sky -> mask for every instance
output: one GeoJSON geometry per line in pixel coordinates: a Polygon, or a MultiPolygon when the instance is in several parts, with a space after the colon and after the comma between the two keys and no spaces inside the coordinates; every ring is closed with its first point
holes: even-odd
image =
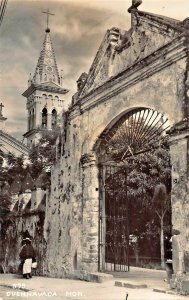
{"type": "MultiPolygon", "coordinates": [[[[88,72],[98,49],[108,28],[117,27],[127,30],[130,28],[130,15],[127,10],[131,4],[132,0],[69,0],[47,1],[39,0],[9,0],[3,21],[0,30],[0,100],[4,105],[3,114],[7,118],[6,128],[7,132],[22,141],[22,135],[26,132],[27,123],[26,99],[21,95],[27,88],[27,83],[30,72],[33,75],[44,39],[46,26],[46,17],[42,12],[49,8],[54,15],[50,19],[51,36],[59,70],[63,69],[64,87],[70,90],[68,97],[68,102],[71,101],[72,96],[76,91],[76,82],[82,72],[88,72]]],[[[182,20],[189,17],[189,0],[143,0],[140,10],[158,14],[182,20]]]]}

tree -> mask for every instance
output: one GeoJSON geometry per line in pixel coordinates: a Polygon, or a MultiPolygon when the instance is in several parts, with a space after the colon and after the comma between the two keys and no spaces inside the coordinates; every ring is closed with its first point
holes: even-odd
{"type": "Polygon", "coordinates": [[[5,159],[6,159],[6,163],[4,167],[2,167],[2,175],[4,179],[5,180],[11,185],[15,178],[18,174],[20,175],[21,179],[23,179],[25,175],[25,168],[26,168],[24,164],[24,157],[22,154],[20,157],[16,157],[14,154],[9,152],[6,156],[5,159]]]}
{"type": "Polygon", "coordinates": [[[169,150],[166,143],[164,143],[158,147],[158,148],[135,157],[131,157],[128,161],[128,177],[127,181],[128,189],[128,196],[130,200],[130,210],[132,211],[133,217],[130,223],[132,233],[139,236],[139,242],[146,237],[150,240],[155,237],[159,236],[160,242],[161,266],[164,267],[164,231],[170,231],[171,215],[171,207],[169,194],[171,189],[171,170],[169,158],[169,150]]]}
{"type": "MultiPolygon", "coordinates": [[[[167,137],[158,137],[156,141],[154,142],[155,146],[153,144],[153,139],[149,144],[144,151],[135,155],[134,148],[129,148],[127,142],[127,137],[124,132],[122,132],[121,128],[115,137],[100,147],[102,151],[105,155],[106,161],[123,162],[127,169],[127,195],[129,202],[129,224],[130,234],[137,236],[138,246],[143,248],[144,251],[148,251],[152,245],[152,241],[156,244],[156,248],[159,247],[157,241],[159,240],[161,259],[161,266],[164,262],[163,235],[164,231],[169,234],[170,229],[171,212],[170,197],[164,197],[163,195],[154,197],[156,187],[160,187],[164,186],[169,196],[171,188],[171,173],[169,149],[167,137]],[[149,247],[144,248],[144,241],[148,242],[149,247]],[[123,155],[127,152],[127,156],[123,155]]],[[[121,182],[124,184],[124,174],[121,182]]],[[[152,253],[154,252],[152,248],[152,253]]]]}
{"type": "MultiPolygon", "coordinates": [[[[3,193],[3,184],[6,180],[10,186],[19,173],[20,180],[23,180],[28,172],[30,173],[33,179],[37,179],[42,172],[44,173],[44,169],[50,176],[50,170],[56,159],[56,147],[55,143],[57,138],[59,134],[59,130],[48,133],[45,133],[36,146],[32,150],[29,155],[30,162],[26,164],[26,162],[23,155],[19,157],[17,157],[12,153],[5,154],[0,152],[1,157],[3,157],[0,162],[0,179],[1,183],[0,190],[0,217],[3,218],[8,212],[10,208],[11,202],[11,195],[7,191],[3,193]],[[2,159],[6,160],[6,164],[4,165],[2,159]]],[[[50,182],[44,177],[45,183],[50,182]]]]}
{"type": "Polygon", "coordinates": [[[12,203],[10,194],[7,192],[2,192],[1,190],[0,195],[0,218],[2,221],[3,217],[5,217],[7,215],[10,210],[11,203],[12,203]]]}
{"type": "Polygon", "coordinates": [[[48,132],[44,133],[44,134],[35,147],[34,146],[32,150],[30,153],[29,157],[30,163],[28,167],[33,178],[34,179],[38,178],[38,177],[42,172],[44,170],[49,174],[50,174],[51,168],[54,163],[55,163],[56,159],[56,140],[60,133],[58,129],[57,131],[48,132]]]}
{"type": "Polygon", "coordinates": [[[167,212],[168,212],[171,210],[170,205],[170,201],[165,184],[159,183],[155,188],[153,197],[152,201],[154,204],[155,211],[159,219],[160,223],[160,239],[161,257],[161,265],[163,269],[165,266],[164,258],[165,254],[164,247],[164,220],[167,212]]]}

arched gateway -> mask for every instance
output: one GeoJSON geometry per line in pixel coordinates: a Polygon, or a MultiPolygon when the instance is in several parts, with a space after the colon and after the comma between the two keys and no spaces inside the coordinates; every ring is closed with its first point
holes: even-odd
{"type": "MultiPolygon", "coordinates": [[[[173,265],[174,273],[172,285],[189,294],[188,282],[189,262],[189,233],[188,152],[189,78],[188,66],[189,56],[188,32],[189,24],[188,18],[182,22],[161,16],[139,11],[134,0],[133,4],[129,11],[132,17],[132,25],[129,31],[113,28],[107,32],[88,73],[84,76],[76,94],[72,97],[72,105],[67,113],[63,116],[64,122],[61,156],[52,173],[51,198],[48,207],[49,222],[46,223],[48,236],[47,260],[48,272],[52,275],[62,274],[64,266],[67,273],[73,273],[75,269],[93,272],[106,269],[105,263],[109,263],[116,268],[128,265],[127,247],[129,234],[136,236],[136,228],[128,231],[127,222],[127,198],[121,196],[125,193],[127,197],[132,188],[132,164],[134,165],[133,170],[139,170],[140,164],[136,161],[153,153],[158,160],[157,150],[163,139],[164,134],[168,129],[172,181],[171,190],[173,257],[173,265]],[[124,244],[124,247],[116,248],[112,251],[112,244],[124,244]],[[120,162],[129,165],[122,173],[122,166],[120,162]],[[112,232],[120,234],[112,240],[112,232]],[[120,183],[123,191],[120,196],[119,190],[120,183]],[[112,204],[118,203],[112,211],[112,204]],[[125,218],[124,224],[117,225],[125,218]],[[119,262],[113,257],[118,255],[119,262]],[[165,115],[170,123],[168,126],[165,115]],[[116,221],[111,223],[115,216],[116,221]],[[108,209],[103,208],[104,203],[108,209]]],[[[153,168],[153,174],[148,174],[144,170],[140,173],[146,183],[143,187],[133,188],[133,192],[140,192],[144,203],[144,195],[148,195],[147,200],[152,199],[157,201],[157,189],[145,192],[148,182],[154,178],[155,185],[166,184],[161,179],[158,183],[157,168],[153,168]]],[[[171,186],[166,186],[168,194],[171,186]]],[[[142,159],[141,166],[145,167],[142,159]]],[[[132,214],[135,209],[131,206],[132,214]]],[[[146,250],[142,249],[144,256],[146,250]]]]}
{"type": "Polygon", "coordinates": [[[99,170],[100,201],[99,206],[99,270],[128,271],[130,263],[133,263],[133,254],[135,253],[136,259],[135,264],[149,266],[152,264],[156,265],[161,262],[163,267],[166,254],[166,249],[164,249],[164,239],[171,239],[171,207],[170,194],[171,182],[170,177],[171,173],[166,131],[170,128],[169,120],[160,113],[148,108],[137,108],[126,113],[110,128],[104,130],[99,139],[95,148],[98,160],[99,170]],[[165,187],[165,194],[160,193],[159,197],[155,196],[155,192],[160,186],[165,187]],[[159,237],[159,244],[157,240],[159,237]]]}

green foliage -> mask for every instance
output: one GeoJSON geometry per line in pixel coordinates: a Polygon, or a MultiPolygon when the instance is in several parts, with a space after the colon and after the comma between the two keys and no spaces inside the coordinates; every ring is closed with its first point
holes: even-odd
{"type": "MultiPolygon", "coordinates": [[[[23,181],[29,171],[33,179],[37,179],[43,170],[43,175],[41,179],[47,187],[50,183],[50,178],[46,177],[44,171],[50,174],[51,165],[52,166],[56,159],[56,148],[55,144],[59,131],[54,131],[56,132],[47,133],[43,135],[38,144],[32,150],[29,156],[29,161],[26,165],[26,163],[23,156],[17,157],[13,153],[8,153],[5,158],[7,163],[3,166],[1,163],[0,168],[0,176],[1,182],[8,182],[9,185],[11,185],[15,179],[19,177],[20,181],[23,181]]],[[[11,197],[9,193],[2,190],[0,190],[0,217],[6,215],[9,210],[11,202],[11,197]]]]}
{"type": "Polygon", "coordinates": [[[166,144],[162,144],[159,148],[153,150],[136,156],[132,156],[127,159],[128,169],[127,183],[128,187],[128,196],[131,197],[140,198],[145,196],[146,202],[147,202],[153,198],[154,190],[157,185],[161,183],[165,185],[168,192],[169,193],[171,189],[171,185],[170,181],[171,177],[171,172],[168,146],[166,144]]]}
{"type": "Polygon", "coordinates": [[[169,150],[166,142],[158,148],[153,150],[128,159],[128,174],[127,179],[128,191],[128,195],[132,212],[134,216],[134,222],[132,222],[131,226],[134,231],[140,227],[141,234],[150,237],[152,233],[159,236],[159,230],[160,228],[158,215],[167,214],[166,218],[165,227],[169,227],[171,215],[170,195],[171,187],[171,171],[169,155],[169,150]]]}
{"type": "Polygon", "coordinates": [[[11,185],[15,178],[19,173],[21,180],[25,177],[26,173],[25,167],[24,164],[24,158],[23,156],[17,157],[12,153],[8,153],[6,157],[6,165],[2,168],[2,172],[4,179],[5,180],[11,185]]]}
{"type": "Polygon", "coordinates": [[[0,192],[0,219],[6,216],[10,209],[11,201],[11,195],[7,192],[0,192]]]}
{"type": "Polygon", "coordinates": [[[54,163],[55,163],[56,159],[56,140],[59,134],[59,131],[55,131],[51,132],[48,132],[45,134],[43,136],[39,141],[39,143],[34,147],[33,148],[29,156],[30,162],[30,163],[29,167],[31,175],[35,180],[40,175],[43,170],[44,170],[48,173],[50,173],[51,168],[54,163]]]}
{"type": "Polygon", "coordinates": [[[159,216],[163,216],[166,212],[166,211],[170,209],[170,203],[169,198],[165,184],[159,183],[161,184],[156,185],[154,191],[154,193],[152,201],[155,205],[155,208],[156,212],[159,216]]]}
{"type": "Polygon", "coordinates": [[[2,181],[8,181],[10,186],[15,179],[19,174],[20,180],[23,180],[28,172],[30,173],[33,179],[37,179],[40,174],[44,171],[50,174],[50,170],[56,159],[56,140],[59,134],[59,131],[54,131],[49,133],[44,134],[37,145],[32,149],[29,155],[29,161],[26,165],[26,163],[23,156],[17,157],[12,153],[8,153],[5,158],[6,160],[6,164],[3,168],[2,164],[0,167],[2,181]]]}
{"type": "MultiPolygon", "coordinates": [[[[136,155],[131,155],[123,160],[123,167],[119,167],[115,173],[106,180],[106,190],[107,188],[106,196],[113,202],[116,189],[116,197],[119,197],[119,193],[127,197],[128,205],[129,233],[138,237],[138,246],[142,255],[158,255],[160,252],[160,239],[161,225],[160,221],[163,216],[164,220],[164,231],[165,235],[170,235],[171,229],[171,203],[170,199],[171,183],[171,171],[169,149],[167,140],[165,138],[159,145],[159,147],[136,155]]],[[[110,151],[106,157],[111,161],[114,161],[120,163],[121,159],[121,155],[119,155],[119,151],[117,151],[116,155],[110,151]]],[[[121,153],[122,155],[123,150],[122,148],[121,153]]]]}

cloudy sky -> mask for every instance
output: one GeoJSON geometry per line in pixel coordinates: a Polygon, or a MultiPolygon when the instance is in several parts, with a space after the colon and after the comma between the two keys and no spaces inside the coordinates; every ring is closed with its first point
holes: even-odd
{"type": "MultiPolygon", "coordinates": [[[[0,100],[5,106],[3,113],[7,119],[7,131],[14,136],[21,140],[23,134],[27,127],[26,122],[27,118],[26,105],[26,99],[21,95],[27,87],[27,81],[30,73],[34,72],[42,45],[44,38],[46,23],[45,15],[41,13],[48,8],[55,14],[50,20],[51,35],[59,69],[63,69],[64,83],[64,87],[70,90],[70,98],[76,90],[76,81],[82,72],[88,72],[95,55],[107,29],[116,26],[127,30],[130,26],[130,14],[127,13],[127,9],[131,4],[132,0],[74,0],[45,1],[39,0],[26,1],[9,0],[3,22],[0,28],[0,100]]],[[[163,15],[182,20],[189,16],[189,0],[143,0],[140,10],[146,11],[163,15]]]]}

